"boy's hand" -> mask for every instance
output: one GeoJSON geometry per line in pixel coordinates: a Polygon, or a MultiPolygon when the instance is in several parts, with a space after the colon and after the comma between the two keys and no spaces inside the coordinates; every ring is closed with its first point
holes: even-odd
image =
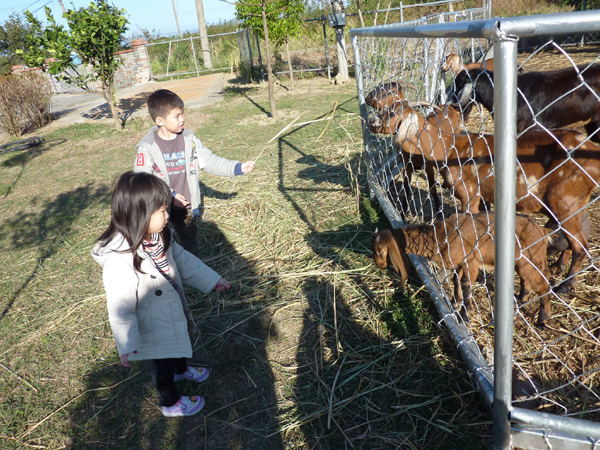
{"type": "Polygon", "coordinates": [[[185,199],[185,198],[182,194],[176,193],[177,194],[173,197],[173,201],[174,205],[180,208],[185,208],[191,203],[185,199]]]}
{"type": "Polygon", "coordinates": [[[255,161],[248,161],[243,163],[242,162],[241,168],[243,173],[245,174],[249,173],[254,169],[255,165],[255,161]]]}
{"type": "Polygon", "coordinates": [[[125,367],[130,367],[131,365],[129,361],[128,360],[129,353],[127,353],[120,356],[121,364],[125,367]]]}
{"type": "Polygon", "coordinates": [[[221,292],[227,289],[231,288],[231,284],[225,278],[221,278],[217,284],[215,285],[214,290],[218,292],[221,292]]]}

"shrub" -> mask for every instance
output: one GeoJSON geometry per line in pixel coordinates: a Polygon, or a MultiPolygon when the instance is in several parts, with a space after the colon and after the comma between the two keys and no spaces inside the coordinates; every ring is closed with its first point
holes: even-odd
{"type": "Polygon", "coordinates": [[[2,76],[0,80],[0,128],[13,137],[21,137],[23,133],[39,128],[51,120],[50,112],[52,91],[50,82],[43,74],[35,72],[28,72],[23,74],[2,76]]]}

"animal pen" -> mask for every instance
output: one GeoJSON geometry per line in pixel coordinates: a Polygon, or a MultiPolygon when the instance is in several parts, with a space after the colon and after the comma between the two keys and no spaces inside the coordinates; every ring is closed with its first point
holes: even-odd
{"type": "MultiPolygon", "coordinates": [[[[460,258],[450,266],[434,267],[424,256],[408,255],[437,306],[441,320],[450,333],[493,414],[493,448],[564,449],[591,449],[600,447],[600,357],[600,318],[598,252],[593,244],[600,235],[600,210],[597,203],[600,184],[598,134],[584,132],[582,123],[571,124],[568,131],[555,130],[542,122],[543,111],[532,110],[534,125],[518,133],[516,123],[518,98],[524,94],[517,87],[518,74],[570,68],[578,85],[547,103],[565,102],[580,89],[600,103],[599,90],[586,81],[584,72],[600,61],[600,48],[569,47],[560,38],[600,31],[600,10],[524,17],[469,20],[463,11],[446,14],[434,23],[417,21],[351,30],[371,197],[376,197],[394,228],[415,224],[433,224],[454,214],[464,218],[467,206],[454,198],[461,189],[476,199],[479,210],[489,213],[489,223],[497,218],[495,237],[489,227],[477,242],[492,238],[495,246],[495,268],[482,270],[477,280],[469,279],[473,302],[470,315],[452,301],[452,280],[467,254],[484,252],[476,243],[472,248],[465,241],[460,258]],[[529,257],[519,236],[515,237],[516,208],[537,223],[554,222],[550,242],[568,241],[565,247],[554,249],[569,260],[577,257],[569,251],[581,243],[585,260],[576,273],[547,275],[548,267],[540,271],[550,284],[551,315],[545,324],[538,314],[542,291],[520,300],[515,297],[515,262],[529,257]],[[474,102],[476,94],[471,93],[466,103],[458,100],[455,89],[457,75],[445,70],[443,62],[450,53],[458,54],[464,64],[493,58],[494,114],[474,102]],[[554,203],[545,203],[544,178],[561,179],[569,169],[590,188],[584,204],[559,212],[558,204],[573,204],[580,193],[575,183],[554,203]],[[527,173],[530,162],[520,155],[522,143],[532,138],[552,141],[528,156],[546,167],[545,175],[538,177],[527,173]],[[452,132],[442,126],[443,119],[452,123],[452,103],[462,113],[452,132]],[[441,143],[445,146],[445,156],[428,155],[424,149],[441,143]],[[466,152],[450,159],[460,140],[470,139],[466,152]],[[525,52],[523,42],[531,37],[546,43],[525,52]],[[541,204],[541,209],[526,210],[520,206],[533,199],[541,204]],[[463,184],[474,172],[480,183],[467,189],[463,184]],[[556,148],[558,163],[551,170],[549,147],[556,148]],[[435,186],[428,186],[425,175],[433,167],[435,186]],[[590,148],[589,166],[577,159],[590,148]],[[491,164],[484,175],[476,166],[486,160],[491,164]],[[566,144],[560,133],[574,137],[576,144],[566,144]],[[588,214],[589,240],[582,232],[588,214]],[[493,190],[492,197],[484,198],[484,185],[493,190]],[[483,147],[488,156],[475,153],[474,149],[483,147]],[[405,185],[403,181],[407,169],[412,176],[405,185]],[[422,123],[434,117],[428,129],[422,123]],[[442,192],[440,201],[436,203],[436,192],[442,192]]],[[[460,235],[464,227],[458,225],[447,233],[438,233],[432,246],[439,252],[446,244],[451,231],[460,235]]]]}

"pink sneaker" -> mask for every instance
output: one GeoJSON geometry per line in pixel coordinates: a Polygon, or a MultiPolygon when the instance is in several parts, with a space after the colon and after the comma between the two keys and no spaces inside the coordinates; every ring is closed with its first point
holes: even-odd
{"type": "Polygon", "coordinates": [[[182,375],[175,374],[174,379],[175,381],[184,380],[190,380],[199,383],[206,381],[209,377],[210,373],[208,369],[203,367],[196,368],[188,366],[186,371],[182,375]]]}
{"type": "Polygon", "coordinates": [[[164,406],[161,407],[163,416],[167,417],[190,416],[194,415],[201,411],[205,405],[205,401],[203,397],[197,396],[181,396],[178,402],[173,405],[168,407],[164,406]]]}

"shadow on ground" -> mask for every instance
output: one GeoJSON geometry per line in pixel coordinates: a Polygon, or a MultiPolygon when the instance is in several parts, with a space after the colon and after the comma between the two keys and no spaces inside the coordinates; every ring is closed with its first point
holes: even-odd
{"type": "MultiPolygon", "coordinates": [[[[133,97],[119,99],[117,107],[118,107],[120,117],[123,122],[127,121],[135,113],[146,107],[147,98],[152,92],[143,92],[145,93],[138,94],[133,97]]],[[[108,119],[113,117],[108,103],[105,103],[81,115],[84,118],[92,120],[108,119]]]]}

